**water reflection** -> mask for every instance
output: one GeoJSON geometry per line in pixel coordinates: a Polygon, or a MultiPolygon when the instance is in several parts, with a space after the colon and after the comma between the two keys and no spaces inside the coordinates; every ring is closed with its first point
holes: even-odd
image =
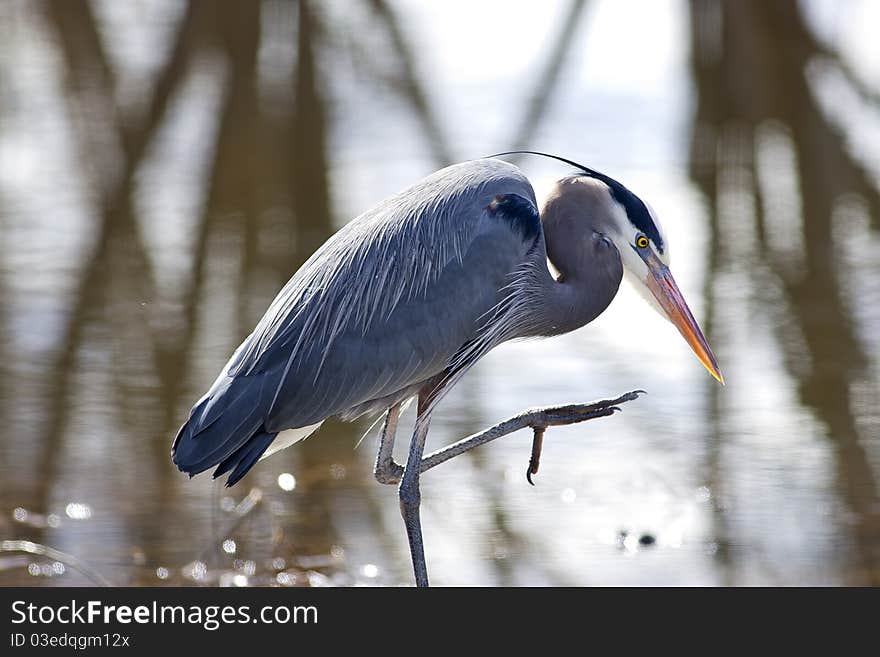
{"type": "MultiPolygon", "coordinates": [[[[709,200],[713,234],[707,294],[715,324],[733,324],[729,314],[747,311],[770,314],[776,346],[802,405],[813,412],[833,450],[834,487],[844,508],[833,515],[841,530],[851,535],[854,554],[833,564],[844,582],[878,584],[880,573],[880,520],[876,481],[867,450],[876,450],[876,433],[859,432],[857,417],[867,410],[852,399],[854,389],[862,389],[867,398],[877,401],[876,376],[872,375],[872,363],[856,335],[856,324],[866,319],[859,314],[860,299],[850,306],[844,300],[842,290],[855,283],[841,275],[839,237],[833,227],[858,197],[861,213],[872,207],[876,218],[877,190],[844,143],[807,82],[810,63],[820,56],[842,68],[841,54],[827,50],[812,36],[795,4],[750,2],[696,2],[692,3],[693,67],[698,92],[696,121],[691,148],[691,175],[709,200]],[[717,282],[736,275],[756,298],[724,309],[717,282]],[[737,239],[729,233],[753,230],[753,239],[737,239]]],[[[724,466],[724,457],[717,454],[731,420],[720,391],[713,392],[713,470],[724,466]]],[[[848,222],[844,231],[858,230],[855,240],[872,240],[868,225],[848,222]]]]}
{"type": "MultiPolygon", "coordinates": [[[[459,9],[404,2],[55,2],[0,5],[0,369],[0,584],[44,585],[109,581],[116,584],[316,585],[409,583],[410,566],[394,490],[372,482],[373,437],[352,448],[368,426],[328,422],[316,437],[263,463],[235,490],[181,477],[168,461],[169,440],[186,412],[286,279],[336,227],[385,195],[447,162],[524,145],[567,154],[621,177],[663,210],[684,289],[704,291],[693,303],[730,380],[725,390],[712,385],[662,324],[626,292],[594,327],[557,340],[504,347],[469,374],[436,415],[431,441],[449,442],[525,407],[646,387],[652,394],[604,425],[561,429],[549,438],[537,488],[526,486],[527,435],[473,452],[425,477],[423,497],[429,567],[436,583],[525,584],[879,583],[877,356],[880,352],[876,245],[880,216],[873,144],[853,140],[873,115],[845,108],[878,106],[869,66],[836,49],[819,3],[714,2],[622,3],[577,1],[508,9],[496,2],[472,10],[473,30],[457,21],[459,9]],[[841,108],[842,88],[855,100],[841,108]]],[[[837,9],[850,44],[861,38],[844,12],[872,11],[852,2],[837,9]]],[[[522,160],[539,187],[561,172],[522,160]]]]}

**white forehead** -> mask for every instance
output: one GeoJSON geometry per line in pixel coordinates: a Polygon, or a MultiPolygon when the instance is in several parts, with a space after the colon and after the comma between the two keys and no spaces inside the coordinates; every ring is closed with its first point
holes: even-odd
{"type": "Polygon", "coordinates": [[[643,200],[650,216],[659,233],[663,243],[663,253],[658,255],[663,262],[667,265],[669,265],[670,257],[670,247],[668,238],[659,217],[652,206],[648,202],[643,200]]]}
{"type": "Polygon", "coordinates": [[[664,229],[658,215],[649,202],[643,201],[648,211],[649,215],[657,228],[665,247],[667,242],[667,237],[664,229]]]}

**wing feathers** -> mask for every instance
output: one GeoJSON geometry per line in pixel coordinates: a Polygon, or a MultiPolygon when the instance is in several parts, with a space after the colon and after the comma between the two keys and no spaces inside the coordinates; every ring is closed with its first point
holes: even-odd
{"type": "Polygon", "coordinates": [[[334,414],[348,418],[386,398],[393,404],[399,394],[413,395],[413,387],[454,365],[449,374],[457,378],[506,332],[492,327],[509,319],[498,307],[501,291],[541,231],[532,189],[526,178],[513,166],[497,160],[483,160],[447,167],[368,211],[338,231],[298,270],[275,299],[250,336],[239,347],[208,394],[195,407],[173,443],[173,459],[180,469],[192,475],[217,465],[216,477],[230,471],[229,484],[235,483],[269,449],[278,432],[313,425],[334,414]]]}

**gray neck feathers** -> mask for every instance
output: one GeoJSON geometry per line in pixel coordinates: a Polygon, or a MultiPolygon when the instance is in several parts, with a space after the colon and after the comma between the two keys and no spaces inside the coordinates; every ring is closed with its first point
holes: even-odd
{"type": "Polygon", "coordinates": [[[606,309],[618,291],[623,272],[620,254],[606,234],[613,230],[610,195],[604,185],[591,180],[564,179],[557,184],[547,199],[541,212],[547,257],[560,275],[558,280],[552,277],[546,267],[539,267],[536,277],[540,292],[534,297],[537,325],[532,335],[556,335],[574,330],[592,321],[606,309]]]}

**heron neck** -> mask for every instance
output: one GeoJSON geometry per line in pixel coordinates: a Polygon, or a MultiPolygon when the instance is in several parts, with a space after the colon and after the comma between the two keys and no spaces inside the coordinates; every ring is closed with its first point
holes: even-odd
{"type": "Polygon", "coordinates": [[[541,293],[536,296],[538,308],[534,308],[537,321],[533,335],[547,337],[568,333],[581,327],[592,321],[605,310],[616,293],[619,282],[610,284],[599,289],[589,281],[575,274],[571,274],[551,260],[553,267],[560,272],[559,278],[555,278],[545,266],[541,276],[541,293]]]}
{"type": "Polygon", "coordinates": [[[547,266],[541,267],[539,311],[541,330],[537,335],[552,336],[572,331],[591,322],[606,309],[617,293],[623,274],[623,268],[619,252],[610,240],[594,230],[573,212],[566,212],[557,205],[546,208],[543,225],[547,260],[558,273],[557,278],[552,275],[547,266]]]}

